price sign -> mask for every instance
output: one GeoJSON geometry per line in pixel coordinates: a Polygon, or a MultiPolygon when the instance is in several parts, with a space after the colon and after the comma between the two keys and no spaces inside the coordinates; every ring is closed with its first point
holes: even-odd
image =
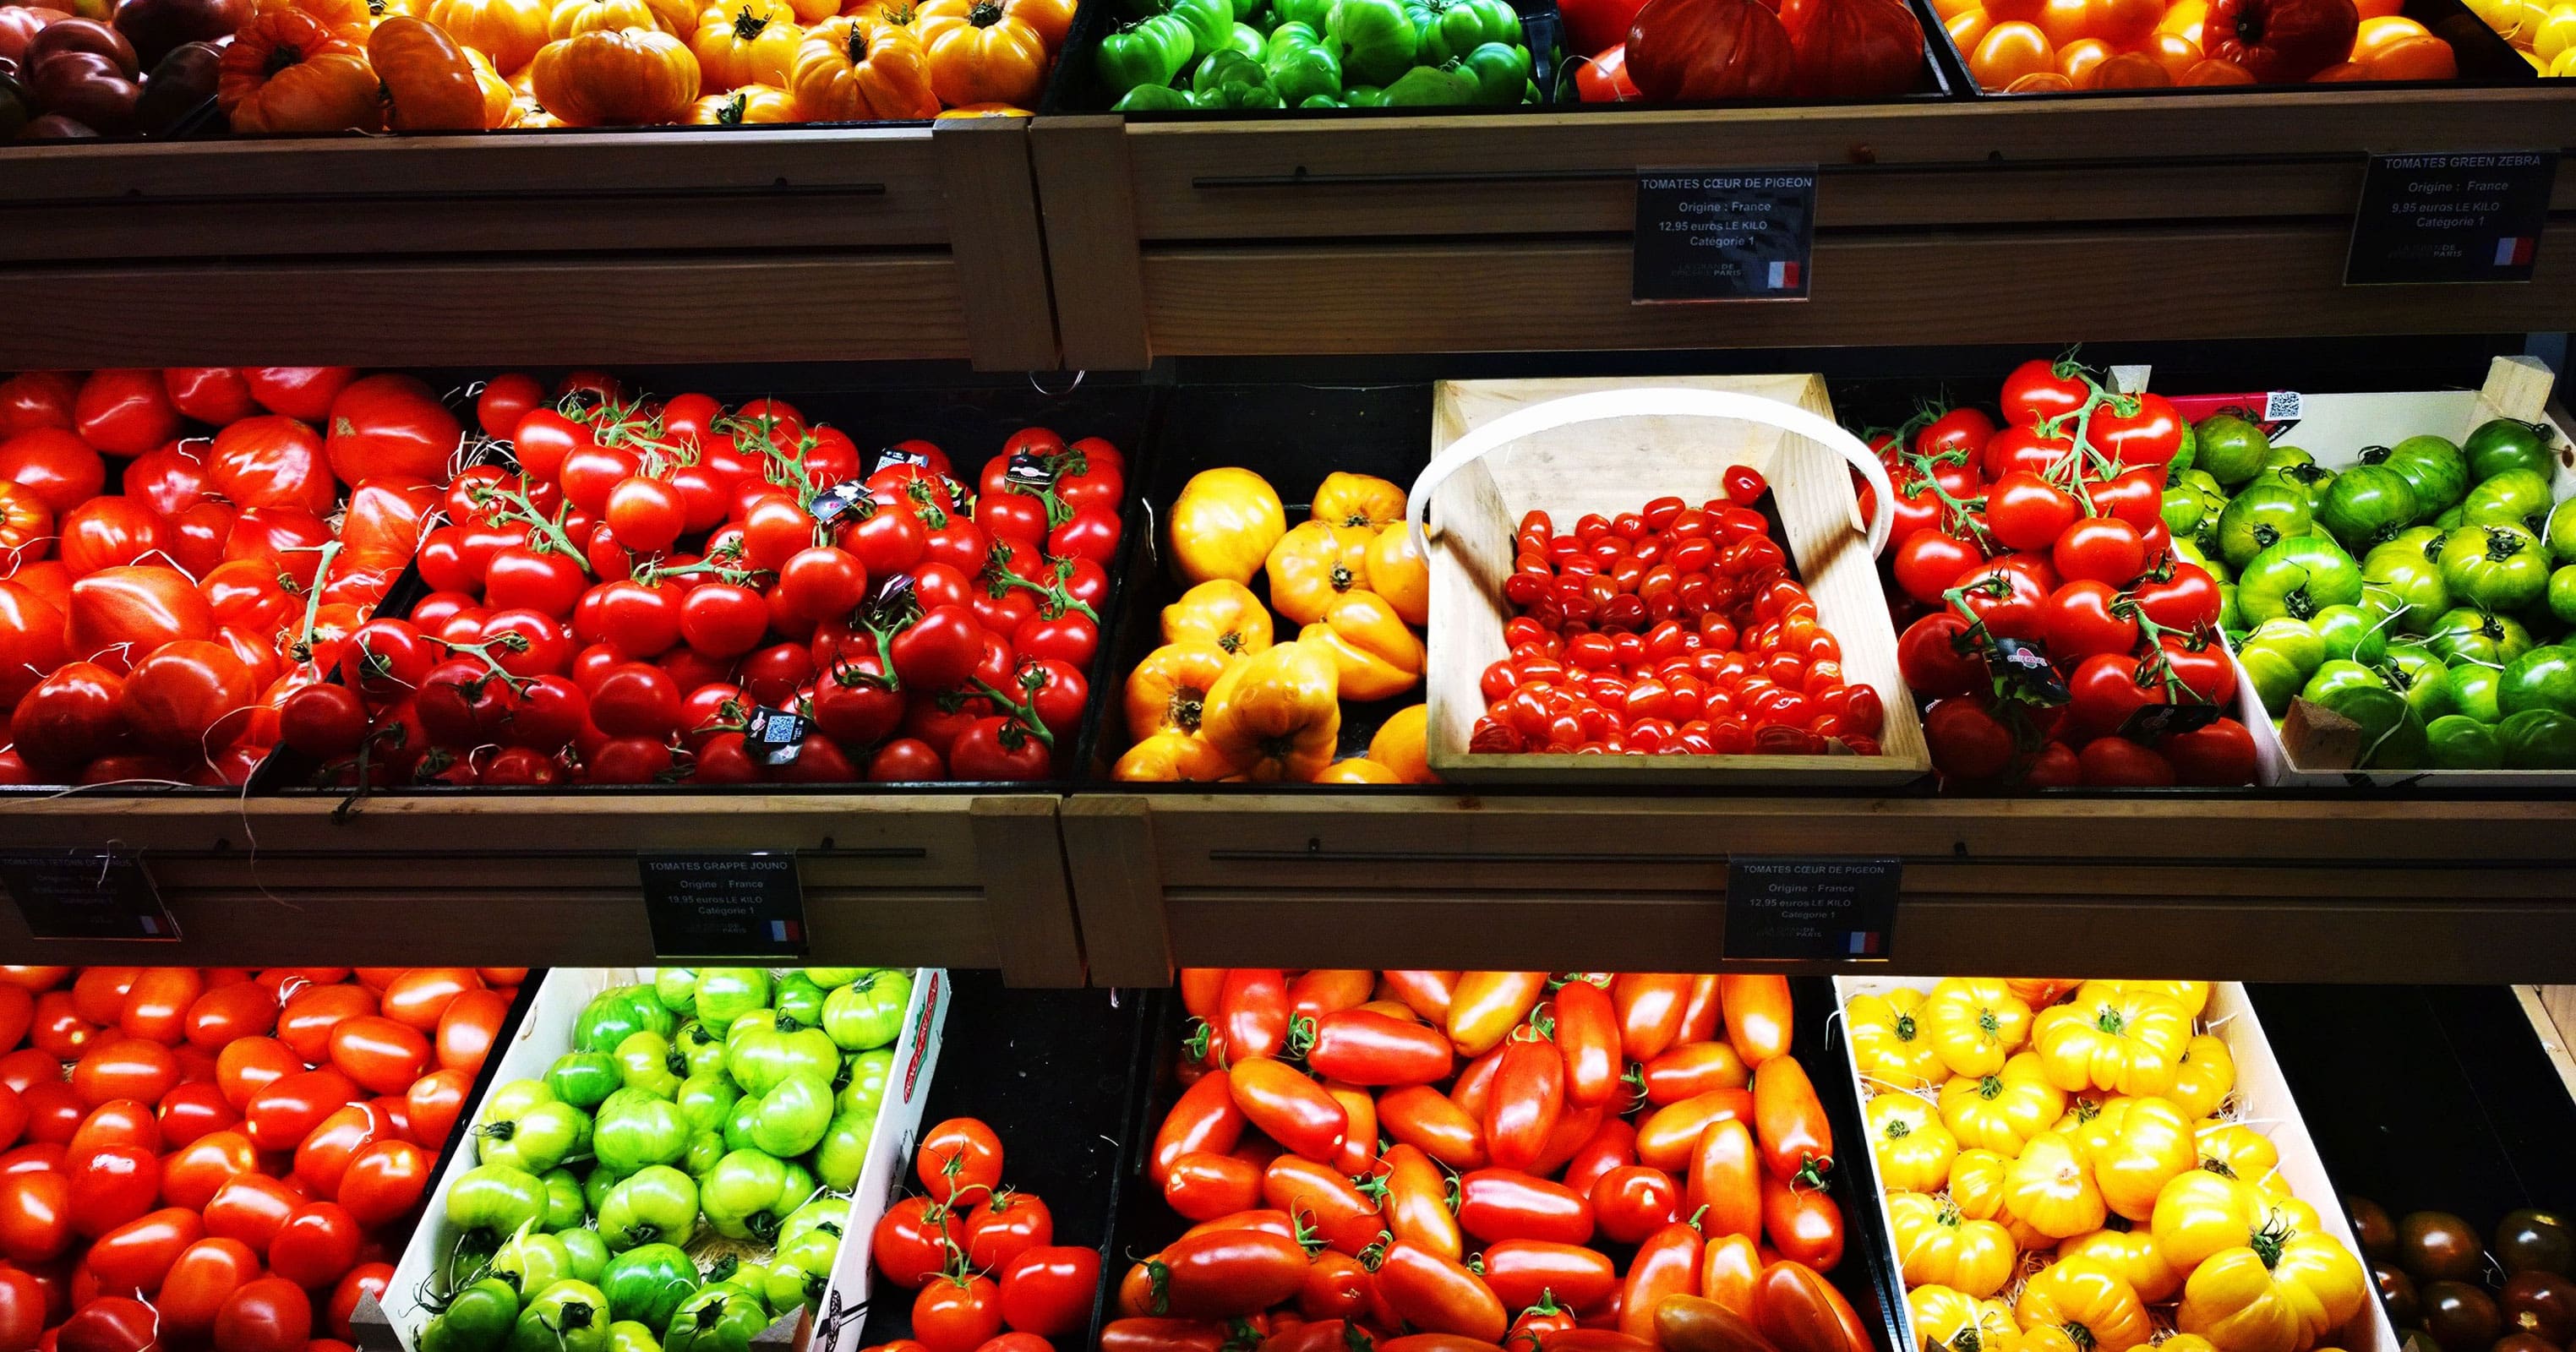
{"type": "Polygon", "coordinates": [[[38,939],[88,939],[177,941],[182,937],[139,856],[131,851],[62,849],[0,853],[0,884],[20,911],[31,933],[38,939]]]}
{"type": "Polygon", "coordinates": [[[663,960],[750,959],[802,959],[809,950],[796,857],[788,852],[746,852],[717,854],[655,853],[638,855],[640,879],[656,955],[663,960]]]}
{"type": "Polygon", "coordinates": [[[1901,861],[1883,858],[1762,856],[1729,856],[1723,955],[1727,959],[1883,960],[1887,958],[1901,883],[1901,861]]]}
{"type": "Polygon", "coordinates": [[[1632,271],[1632,300],[1639,303],[1808,299],[1817,173],[1813,166],[1774,169],[1640,172],[1637,182],[1632,271]]]}
{"type": "Polygon", "coordinates": [[[2546,223],[2557,160],[2555,151],[2373,156],[2367,168],[2349,251],[2345,281],[2346,285],[2530,281],[2540,236],[2546,223]]]}

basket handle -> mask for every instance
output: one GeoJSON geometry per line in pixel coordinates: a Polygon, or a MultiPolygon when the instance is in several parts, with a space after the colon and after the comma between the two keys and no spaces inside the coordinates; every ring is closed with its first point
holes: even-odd
{"type": "Polygon", "coordinates": [[[1731,419],[1764,425],[1810,439],[1837,452],[1863,475],[1875,492],[1875,508],[1866,534],[1873,557],[1882,550],[1892,529],[1894,491],[1884,465],[1864,442],[1831,420],[1809,410],[1774,399],[1739,392],[1676,387],[1643,387],[1572,394],[1524,408],[1472,429],[1437,455],[1414,481],[1407,502],[1408,527],[1416,548],[1426,555],[1431,551],[1425,525],[1431,493],[1449,476],[1482,455],[1526,436],[1560,427],[1629,416],[1681,416],[1731,419]]]}

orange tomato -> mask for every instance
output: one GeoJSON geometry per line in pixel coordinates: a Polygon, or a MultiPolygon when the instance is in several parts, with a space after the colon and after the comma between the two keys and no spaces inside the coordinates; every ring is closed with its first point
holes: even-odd
{"type": "Polygon", "coordinates": [[[2171,33],[2188,38],[2196,44],[2203,44],[2202,32],[2207,14],[2207,0],[2176,0],[2157,25],[2157,31],[2171,33]]]}
{"type": "Polygon", "coordinates": [[[2202,62],[2205,54],[2195,41],[2177,34],[2157,32],[2141,50],[2157,61],[2177,83],[2192,68],[2202,62]]]}
{"type": "Polygon", "coordinates": [[[2150,55],[2132,52],[2115,56],[2104,62],[2095,72],[2095,87],[2102,89],[2126,89],[2171,87],[2174,82],[2173,77],[2150,55]]]}
{"type": "Polygon", "coordinates": [[[2054,74],[2054,45],[2037,25],[2018,20],[1996,23],[1979,42],[1968,59],[1969,71],[1983,88],[2004,89],[2023,76],[2042,72],[2054,74]]]}
{"type": "Polygon", "coordinates": [[[2093,71],[2113,54],[2111,46],[2101,39],[2088,37],[2071,42],[2057,49],[2056,71],[2067,78],[2073,88],[2084,89],[2093,87],[2093,71]]]}
{"type": "Polygon", "coordinates": [[[2376,52],[2394,43],[2410,38],[2429,36],[2428,29],[2414,20],[2394,15],[2362,20],[2358,26],[2352,52],[2352,60],[2365,61],[2376,52]]]}
{"type": "Polygon", "coordinates": [[[1992,26],[1994,21],[1989,11],[1982,7],[1972,7],[1944,21],[1944,27],[1954,45],[1961,52],[1972,52],[1992,26]]]}
{"type": "Polygon", "coordinates": [[[2371,78],[2379,80],[2452,80],[2458,75],[2454,52],[2449,43],[2437,37],[2400,40],[2380,48],[2364,62],[2371,78]]]}
{"type": "Polygon", "coordinates": [[[2045,0],[1987,0],[1985,7],[1993,23],[1999,23],[2011,21],[2034,22],[2038,19],[2045,5],[2045,0]]]}
{"type": "Polygon", "coordinates": [[[1983,8],[1981,0],[1933,0],[1933,8],[1937,17],[1946,22],[1957,15],[1972,9],[1983,8]]]}
{"type": "Polygon", "coordinates": [[[2091,36],[2098,38],[2123,51],[2134,49],[2145,41],[2165,15],[2165,0],[2088,0],[2086,7],[2091,36]]]}
{"type": "Polygon", "coordinates": [[[2205,59],[2192,66],[2176,83],[2186,86],[2234,85],[2250,85],[2257,83],[2250,72],[2236,62],[2214,59],[2205,59]]]}
{"type": "Polygon", "coordinates": [[[2043,10],[2035,22],[2053,48],[2060,48],[2093,35],[2092,0],[2044,0],[2043,10]]]}

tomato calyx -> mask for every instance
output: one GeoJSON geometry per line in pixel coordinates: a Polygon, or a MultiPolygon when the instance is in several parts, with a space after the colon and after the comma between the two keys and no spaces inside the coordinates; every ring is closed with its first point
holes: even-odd
{"type": "Polygon", "coordinates": [[[557,553],[575,560],[587,575],[594,574],[585,551],[572,541],[564,525],[565,514],[570,510],[569,504],[559,506],[552,517],[540,511],[522,490],[505,488],[497,484],[477,483],[468,489],[468,498],[496,524],[518,523],[528,526],[531,532],[528,547],[537,553],[557,553]]]}

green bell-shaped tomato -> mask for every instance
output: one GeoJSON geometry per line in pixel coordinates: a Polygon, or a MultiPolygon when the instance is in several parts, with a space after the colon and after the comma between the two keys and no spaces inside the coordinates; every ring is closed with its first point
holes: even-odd
{"type": "Polygon", "coordinates": [[[461,1175],[447,1193],[446,1211],[451,1224],[489,1238],[482,1246],[487,1251],[509,1235],[541,1224],[549,1214],[545,1185],[537,1175],[510,1165],[481,1164],[461,1175]]]}
{"type": "MultiPolygon", "coordinates": [[[[740,1240],[754,1236],[753,1218],[760,1217],[773,1227],[780,1218],[768,1215],[781,1201],[790,1182],[786,1165],[778,1159],[755,1150],[744,1149],[728,1152],[706,1176],[699,1191],[700,1206],[708,1221],[722,1234],[740,1240]]],[[[803,1204],[800,1196],[789,1209],[803,1204]]]]}
{"type": "Polygon", "coordinates": [[[763,1309],[774,1315],[767,1303],[765,1293],[770,1268],[769,1264],[746,1258],[739,1254],[727,1253],[701,1273],[703,1287],[722,1286],[739,1289],[759,1301],[763,1309]]]}
{"type": "Polygon", "coordinates": [[[2336,476],[2335,472],[2311,461],[2273,466],[2257,477],[2256,484],[2273,483],[2294,488],[2302,492],[2312,512],[2321,505],[2336,476]]]}
{"type": "Polygon", "coordinates": [[[2199,532],[2193,535],[2176,535],[2173,541],[2174,553],[2178,559],[2201,567],[2220,583],[2233,582],[2235,575],[2233,568],[2214,552],[2216,512],[2224,507],[2212,508],[2212,514],[2203,519],[2199,532]],[[2199,538],[2204,533],[2213,543],[2205,549],[2201,544],[2199,538]]]}
{"type": "Polygon", "coordinates": [[[879,1049],[856,1053],[848,1058],[839,1078],[840,1112],[865,1113],[872,1119],[880,1107],[893,1067],[891,1051],[879,1049]]]}
{"type": "Polygon", "coordinates": [[[835,1097],[826,1080],[818,1077],[798,1074],[782,1080],[761,1097],[753,1115],[750,1135],[753,1148],[783,1158],[802,1155],[822,1140],[833,1113],[835,1097]]]}
{"type": "Polygon", "coordinates": [[[618,1179],[607,1170],[594,1167],[583,1177],[582,1190],[585,1204],[590,1215],[597,1216],[618,1179]]]}
{"type": "Polygon", "coordinates": [[[747,1352],[751,1339],[766,1328],[770,1318],[760,1296],[739,1286],[719,1284],[703,1287],[680,1306],[674,1314],[663,1341],[665,1352],[747,1352]]]}
{"type": "Polygon", "coordinates": [[[677,1107],[669,1101],[635,1089],[621,1089],[600,1106],[591,1145],[598,1167],[621,1179],[651,1165],[675,1163],[685,1155],[690,1132],[677,1107]]]}
{"type": "Polygon", "coordinates": [[[2453,597],[2489,611],[2518,610],[2544,598],[2551,568],[2545,548],[2534,534],[2518,525],[2494,524],[2460,526],[2445,537],[2436,562],[2453,597]]]}
{"type": "Polygon", "coordinates": [[[2380,669],[2389,687],[2403,696],[2419,721],[2428,724],[2434,719],[2458,711],[2447,667],[2428,649],[2414,644],[2390,645],[2380,669]]]}
{"type": "Polygon", "coordinates": [[[1473,49],[1460,59],[1465,73],[1473,77],[1478,90],[1473,101],[1484,106],[1507,106],[1521,102],[1532,75],[1529,50],[1515,42],[1490,41],[1473,49]]]}
{"type": "Polygon", "coordinates": [[[497,1250],[491,1261],[492,1271],[510,1283],[524,1295],[543,1291],[562,1281],[575,1278],[570,1255],[565,1243],[554,1235],[531,1230],[514,1235],[497,1250]]]}
{"type": "Polygon", "coordinates": [[[782,1239],[763,1290],[771,1309],[782,1312],[799,1303],[817,1305],[839,1254],[842,1238],[837,1226],[824,1226],[806,1230],[793,1240],[782,1239]]]}
{"type": "Polygon", "coordinates": [[[696,998],[697,1019],[711,1028],[727,1028],[738,1017],[769,1006],[772,983],[766,970],[758,968],[710,968],[700,970],[696,998]]]}
{"type": "Polygon", "coordinates": [[[2446,664],[2471,663],[2499,668],[2530,649],[2534,644],[2529,630],[2520,620],[2471,607],[2459,607],[2443,612],[2426,632],[2426,646],[2446,664]]]}
{"type": "Polygon", "coordinates": [[[620,1043],[614,1054],[623,1086],[666,1099],[674,1097],[689,1072],[688,1060],[669,1040],[659,1033],[643,1031],[631,1035],[620,1043]]]}
{"type": "Polygon", "coordinates": [[[2503,764],[2503,751],[2493,728],[2470,717],[2454,713],[2437,718],[2426,726],[2429,762],[2436,769],[2471,770],[2500,768],[2503,764]]]}
{"type": "Polygon", "coordinates": [[[2576,563],[2576,496],[2555,503],[2547,515],[2541,533],[2554,562],[2562,565],[2576,563]]]}
{"type": "Polygon", "coordinates": [[[747,1095],[764,1095],[790,1076],[805,1075],[828,1083],[839,1070],[841,1050],[821,1028],[801,1024],[781,1016],[765,1027],[755,1025],[728,1037],[727,1071],[747,1095]]]}
{"type": "Polygon", "coordinates": [[[772,1006],[781,1018],[810,1026],[819,1025],[826,992],[799,972],[792,971],[778,978],[774,986],[772,1006]]]}
{"type": "Polygon", "coordinates": [[[2554,644],[2534,648],[2507,664],[2501,672],[2497,705],[2505,717],[2535,709],[2549,709],[2576,715],[2576,649],[2554,644]]]}
{"type": "Polygon", "coordinates": [[[1360,83],[1388,87],[1413,68],[1421,47],[1421,34],[1398,0],[1334,0],[1326,14],[1325,35],[1334,44],[1348,79],[1360,83]]]}
{"type": "Polygon", "coordinates": [[[725,1064],[726,1048],[722,1036],[700,1021],[692,1020],[680,1026],[673,1036],[673,1044],[680,1052],[687,1066],[687,1074],[693,1076],[722,1073],[725,1064]]]}
{"type": "Polygon", "coordinates": [[[693,1133],[681,1167],[693,1177],[701,1177],[719,1161],[733,1147],[728,1144],[722,1131],[717,1129],[706,1129],[693,1133]]]}
{"type": "Polygon", "coordinates": [[[2544,528],[2553,506],[2549,481],[2545,476],[2525,470],[2513,470],[2481,481],[2471,487],[2461,504],[2461,522],[2465,525],[2509,525],[2536,532],[2544,528]]]}
{"type": "Polygon", "coordinates": [[[2386,690],[2387,682],[2379,670],[2349,660],[2331,659],[2322,664],[2301,688],[2300,697],[2322,704],[2338,693],[2349,688],[2362,687],[2386,690]]]}
{"type": "Polygon", "coordinates": [[[756,1149],[753,1143],[753,1134],[760,1098],[752,1095],[745,1095],[738,1099],[728,1114],[721,1132],[727,1151],[756,1149]]]}
{"type": "Polygon", "coordinates": [[[2385,686],[2355,684],[2338,687],[2318,703],[2361,726],[2359,769],[2421,769],[2427,764],[2428,750],[2423,725],[2403,698],[2385,686]]]}
{"type": "Polygon", "coordinates": [[[2459,502],[2471,480],[2465,457],[2457,446],[2440,436],[2422,435],[2405,439],[2392,448],[2368,447],[2361,454],[2362,463],[2386,466],[2406,479],[2414,493],[2418,517],[2431,517],[2459,502]]]}
{"type": "Polygon", "coordinates": [[[2276,444],[2269,448],[2257,477],[2262,472],[2315,464],[2315,457],[2310,453],[2294,445],[2276,444]]]}
{"type": "Polygon", "coordinates": [[[570,1264],[572,1278],[596,1285],[602,1278],[610,1254],[604,1240],[596,1230],[576,1227],[558,1231],[555,1235],[564,1245],[570,1264]]]}
{"type": "Polygon", "coordinates": [[[2357,557],[2414,521],[2418,504],[2411,484],[2395,470],[2382,465],[2360,465],[2339,474],[2328,487],[2316,510],[2316,521],[2357,557]]]}
{"type": "Polygon", "coordinates": [[[543,1081],[522,1079],[503,1083],[488,1097],[481,1121],[475,1129],[477,1162],[502,1165],[539,1176],[579,1153],[588,1140],[588,1117],[582,1111],[559,1100],[543,1081]]]}
{"type": "Polygon", "coordinates": [[[2494,730],[2507,768],[2547,770],[2576,769],[2576,717],[2555,709],[2531,709],[2507,717],[2494,730]]]}
{"type": "Polygon", "coordinates": [[[827,1192],[802,1204],[781,1223],[777,1241],[782,1252],[811,1230],[827,1229],[836,1247],[844,1235],[844,1226],[849,1218],[850,1198],[846,1193],[827,1192]]]}
{"type": "Polygon", "coordinates": [[[637,1321],[614,1321],[610,1326],[610,1352],[662,1352],[660,1342],[653,1329],[637,1321]]]}
{"type": "Polygon", "coordinates": [[[600,1284],[615,1319],[636,1321],[651,1330],[667,1327],[673,1314],[701,1285],[694,1261],[681,1249],[670,1243],[651,1243],[632,1248],[612,1256],[600,1284]]]}
{"type": "Polygon", "coordinates": [[[573,1280],[560,1280],[527,1302],[518,1315],[508,1345],[509,1352],[609,1352],[609,1321],[606,1299],[595,1285],[573,1280]]]}
{"type": "Polygon", "coordinates": [[[1338,57],[1316,40],[1282,44],[1275,33],[1262,56],[1262,65],[1271,86],[1287,102],[1302,103],[1310,98],[1339,96],[1342,89],[1342,71],[1338,57]]]}
{"type": "Polygon", "coordinates": [[[2499,703],[2501,668],[2464,662],[2451,668],[2455,698],[2461,714],[2483,723],[2492,724],[2500,721],[2502,714],[2499,703]]]}
{"type": "Polygon", "coordinates": [[[674,1097],[675,1105],[692,1131],[720,1130],[741,1095],[730,1077],[720,1072],[713,1073],[693,1073],[680,1083],[674,1097]]]}
{"type": "Polygon", "coordinates": [[[613,987],[594,996],[581,1010],[575,1025],[575,1047],[580,1050],[613,1053],[619,1044],[636,1031],[653,1031],[667,1036],[677,1028],[677,1017],[656,997],[653,987],[639,984],[613,987]]]}
{"type": "Polygon", "coordinates": [[[2170,533],[2178,539],[2192,536],[2201,525],[2223,511],[2228,499],[2226,492],[2211,475],[2201,470],[2185,470],[2175,475],[2164,491],[2161,509],[2162,517],[2170,533]]]}
{"type": "Polygon", "coordinates": [[[2362,562],[2361,573],[2364,585],[2363,606],[2390,617],[2399,626],[2425,627],[2451,605],[2451,595],[2436,559],[2442,532],[2428,528],[2413,528],[2372,549],[2362,562]]]}
{"type": "Polygon", "coordinates": [[[2553,570],[2544,594],[2545,603],[2550,615],[2562,625],[2576,626],[2576,564],[2566,564],[2553,570]]]}
{"type": "Polygon", "coordinates": [[[588,1213],[580,1179],[568,1168],[559,1167],[539,1176],[546,1192],[547,1210],[538,1227],[550,1231],[559,1231],[580,1225],[587,1219],[588,1213]]]}
{"type": "Polygon", "coordinates": [[[2551,452],[2552,432],[2547,425],[2495,418],[2473,429],[2462,445],[2471,481],[2485,480],[2512,471],[2525,471],[2547,477],[2557,469],[2551,452]]]}
{"type": "Polygon", "coordinates": [[[561,1055],[549,1066],[543,1082],[559,1100],[586,1111],[593,1109],[621,1084],[616,1058],[607,1053],[576,1051],[561,1055]]]}
{"type": "Polygon", "coordinates": [[[2256,623],[2285,615],[2306,620],[2328,606],[2358,602],[2364,592],[2360,570],[2347,553],[2328,537],[2310,534],[2289,537],[2260,552],[2246,567],[2239,578],[2237,600],[2244,617],[2256,623]]]}
{"type": "Polygon", "coordinates": [[[2207,472],[2219,485],[2232,488],[2246,483],[2262,470],[2271,448],[2268,438],[2259,425],[2233,414],[2221,413],[2200,421],[2194,429],[2197,446],[2194,468],[2207,472]]]}
{"type": "Polygon", "coordinates": [[[518,1292],[499,1278],[484,1278],[457,1292],[443,1311],[429,1321],[420,1338],[420,1352],[497,1352],[508,1342],[520,1308],[518,1292]]]}
{"type": "MultiPolygon", "coordinates": [[[[2325,657],[2358,661],[2366,665],[2374,665],[2386,655],[2388,618],[2356,604],[2325,607],[2308,623],[2321,641],[2325,657]]],[[[2273,621],[2268,624],[2297,623],[2293,621],[2273,621]]]]}
{"type": "Polygon", "coordinates": [[[856,980],[870,969],[859,967],[809,967],[802,970],[807,979],[827,992],[856,980]]]}
{"type": "Polygon", "coordinates": [[[2309,534],[2314,516],[2303,488],[2282,481],[2258,481],[2241,490],[2218,514],[2217,545],[2220,557],[2233,569],[2242,571],[2256,556],[2284,540],[2309,534]]]}
{"type": "Polygon", "coordinates": [[[697,974],[693,968],[667,967],[656,970],[652,985],[656,998],[679,1019],[694,1018],[697,974]]]}
{"type": "Polygon", "coordinates": [[[1516,44],[1522,39],[1519,14],[1504,0],[1407,0],[1404,11],[1422,37],[1418,59],[1429,65],[1462,59],[1477,47],[1489,42],[1516,44]]]}
{"type": "Polygon", "coordinates": [[[892,1045],[899,1036],[914,988],[910,975],[899,969],[880,969],[831,992],[823,1006],[821,1026],[832,1042],[843,1051],[865,1051],[892,1045]]]}
{"type": "Polygon", "coordinates": [[[818,1178],[825,1186],[838,1190],[853,1189],[866,1163],[869,1140],[875,1121],[875,1111],[855,1112],[843,1108],[833,1115],[821,1139],[814,1148],[814,1168],[818,1178]]]}
{"type": "Polygon", "coordinates": [[[599,1211],[598,1227],[609,1250],[617,1253],[656,1243],[683,1244],[693,1236],[699,1212],[700,1187],[690,1175],[667,1165],[650,1165],[623,1179],[610,1189],[599,1211]]]}

